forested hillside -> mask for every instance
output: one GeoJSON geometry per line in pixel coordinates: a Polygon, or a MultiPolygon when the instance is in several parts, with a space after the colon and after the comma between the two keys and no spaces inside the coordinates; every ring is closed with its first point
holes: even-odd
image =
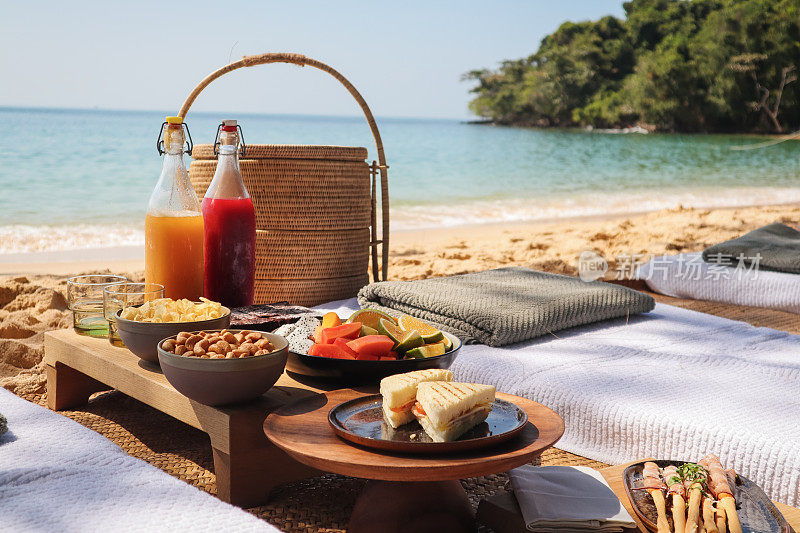
{"type": "Polygon", "coordinates": [[[499,124],[566,127],[580,126],[619,127],[638,125],[664,131],[782,132],[800,127],[800,81],[796,81],[800,62],[800,0],[634,0],[624,3],[625,21],[609,16],[593,22],[567,22],[541,41],[538,51],[526,58],[503,61],[498,69],[473,70],[463,77],[475,83],[470,109],[479,116],[499,124]]]}

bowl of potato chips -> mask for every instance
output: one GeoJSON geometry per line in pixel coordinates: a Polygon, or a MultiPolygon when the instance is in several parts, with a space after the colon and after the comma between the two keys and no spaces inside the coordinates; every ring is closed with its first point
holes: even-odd
{"type": "Polygon", "coordinates": [[[175,300],[165,298],[150,300],[139,306],[126,307],[116,313],[117,332],[127,348],[142,359],[152,363],[158,364],[157,346],[159,341],[184,331],[223,329],[229,327],[231,314],[230,309],[218,303],[201,297],[199,303],[187,299],[175,300]]]}

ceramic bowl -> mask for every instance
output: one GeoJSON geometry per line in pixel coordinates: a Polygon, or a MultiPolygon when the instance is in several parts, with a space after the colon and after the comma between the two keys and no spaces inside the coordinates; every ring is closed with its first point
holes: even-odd
{"type": "Polygon", "coordinates": [[[116,312],[117,331],[126,348],[145,361],[157,364],[159,361],[157,347],[162,339],[176,335],[183,331],[190,331],[220,329],[229,327],[231,314],[229,309],[223,307],[225,314],[219,318],[199,321],[184,322],[157,323],[134,321],[119,317],[120,311],[116,312]]]}
{"type": "Polygon", "coordinates": [[[337,359],[315,356],[290,352],[287,364],[287,372],[317,380],[322,380],[343,385],[363,383],[377,383],[384,377],[391,375],[419,370],[435,368],[446,369],[453,364],[462,345],[462,341],[457,337],[447,332],[443,332],[448,339],[453,343],[453,347],[443,355],[439,356],[417,359],[403,359],[391,361],[381,361],[337,359]]]}
{"type": "MultiPolygon", "coordinates": [[[[272,387],[282,374],[286,365],[288,350],[288,342],[284,337],[269,333],[260,332],[276,349],[271,353],[257,356],[227,359],[203,359],[198,357],[177,355],[164,351],[161,347],[164,340],[175,339],[175,335],[160,340],[157,345],[158,357],[162,372],[173,387],[187,397],[204,405],[215,406],[251,401],[259,397],[272,387]]],[[[243,330],[228,330],[234,334],[243,330]]]]}

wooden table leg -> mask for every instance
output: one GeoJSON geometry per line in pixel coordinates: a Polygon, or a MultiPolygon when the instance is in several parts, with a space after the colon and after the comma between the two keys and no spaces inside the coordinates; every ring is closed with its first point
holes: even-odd
{"type": "MultiPolygon", "coordinates": [[[[216,448],[212,440],[212,448],[217,489],[217,495],[221,500],[244,508],[255,507],[267,503],[271,491],[280,485],[293,481],[319,476],[322,472],[298,462],[266,439],[262,430],[253,435],[249,428],[239,431],[233,425],[230,439],[226,446],[234,452],[228,453],[216,448]]],[[[260,429],[260,425],[252,425],[260,429]]]]}
{"type": "Polygon", "coordinates": [[[86,404],[93,393],[112,389],[110,387],[60,362],[56,361],[54,365],[46,364],[47,392],[47,405],[52,410],[61,410],[86,404]]]}
{"type": "Polygon", "coordinates": [[[389,482],[377,481],[369,484],[356,502],[347,531],[351,533],[406,533],[410,531],[417,533],[441,533],[445,532],[464,533],[477,531],[472,509],[465,492],[459,481],[427,482],[389,482]]]}

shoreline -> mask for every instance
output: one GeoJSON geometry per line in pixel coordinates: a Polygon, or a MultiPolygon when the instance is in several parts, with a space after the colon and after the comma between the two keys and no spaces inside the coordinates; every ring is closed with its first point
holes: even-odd
{"type": "Polygon", "coordinates": [[[122,246],[116,247],[97,248],[4,254],[0,254],[0,275],[75,275],[91,270],[111,270],[119,272],[128,272],[144,270],[144,246],[122,246]]]}
{"type": "MultiPolygon", "coordinates": [[[[797,212],[794,222],[800,225],[800,211],[793,202],[777,203],[707,208],[678,206],[671,209],[645,210],[623,214],[614,213],[602,215],[597,214],[547,218],[528,221],[494,221],[430,228],[413,228],[390,231],[390,271],[407,270],[409,266],[417,266],[407,260],[409,256],[430,254],[432,249],[438,251],[441,259],[448,259],[441,251],[450,248],[464,249],[475,247],[468,243],[482,242],[491,243],[511,234],[510,240],[517,243],[535,236],[552,238],[555,233],[583,243],[583,249],[597,248],[597,236],[629,226],[639,226],[644,220],[681,217],[688,219],[712,215],[722,220],[727,218],[734,219],[742,212],[764,211],[765,215],[774,212],[778,218],[797,212]],[[601,227],[605,230],[590,234],[593,227],[601,227]]],[[[43,275],[65,276],[90,271],[137,272],[144,270],[144,246],[140,245],[0,254],[0,276],[43,275]]],[[[653,250],[661,250],[663,242],[659,240],[651,242],[653,250]]],[[[544,244],[528,243],[540,249],[544,244]]],[[[681,235],[674,234],[671,239],[680,239],[681,235]]],[[[635,253],[641,253],[639,245],[635,253]]],[[[668,249],[660,251],[669,253],[668,249]]]]}
{"type": "MultiPolygon", "coordinates": [[[[775,207],[780,208],[799,205],[795,202],[780,202],[778,203],[761,203],[745,205],[705,206],[686,206],[678,205],[673,208],[655,209],[648,209],[623,213],[576,215],[561,217],[551,217],[539,219],[512,221],[491,221],[440,227],[399,229],[390,231],[390,238],[396,236],[416,233],[445,232],[443,231],[494,227],[503,228],[518,226],[522,227],[555,225],[563,223],[578,222],[609,221],[642,216],[660,212],[677,210],[718,211],[733,211],[738,209],[765,208],[775,207]]],[[[0,264],[2,260],[0,255],[0,264]]]]}

